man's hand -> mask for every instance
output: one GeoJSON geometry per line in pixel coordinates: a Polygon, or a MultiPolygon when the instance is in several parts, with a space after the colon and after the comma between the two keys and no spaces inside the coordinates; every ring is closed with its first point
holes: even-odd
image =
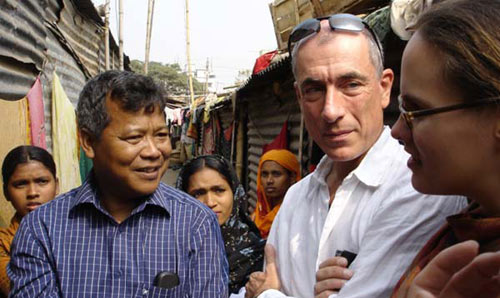
{"type": "Polygon", "coordinates": [[[348,263],[346,258],[342,257],[333,257],[328,259],[321,263],[318,270],[316,274],[316,283],[314,287],[314,293],[316,298],[324,298],[328,297],[332,294],[337,292],[353,275],[353,271],[346,268],[348,263]]]}
{"type": "Polygon", "coordinates": [[[491,297],[495,298],[500,296],[500,278],[499,274],[500,266],[500,252],[478,254],[479,244],[474,241],[466,241],[446,249],[439,253],[416,277],[409,290],[407,298],[430,298],[439,297],[445,298],[480,297],[484,298],[491,297]]]}
{"type": "Polygon", "coordinates": [[[279,290],[281,287],[281,283],[278,274],[275,261],[276,257],[276,252],[274,248],[271,244],[266,244],[265,249],[265,272],[255,272],[251,274],[249,280],[245,286],[246,290],[245,298],[251,298],[256,297],[266,290],[270,289],[274,289],[279,290]]]}

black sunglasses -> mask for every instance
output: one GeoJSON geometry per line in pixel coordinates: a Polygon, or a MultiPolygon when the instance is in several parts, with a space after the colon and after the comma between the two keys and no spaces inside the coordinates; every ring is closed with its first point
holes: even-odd
{"type": "Polygon", "coordinates": [[[294,44],[312,34],[319,32],[321,27],[320,24],[321,21],[327,19],[332,30],[340,30],[352,32],[360,32],[366,28],[370,33],[378,48],[383,62],[383,53],[380,41],[375,33],[364,20],[354,15],[342,13],[343,14],[336,14],[325,17],[314,18],[306,20],[295,27],[294,28],[291,33],[288,40],[288,51],[291,56],[294,44]]]}

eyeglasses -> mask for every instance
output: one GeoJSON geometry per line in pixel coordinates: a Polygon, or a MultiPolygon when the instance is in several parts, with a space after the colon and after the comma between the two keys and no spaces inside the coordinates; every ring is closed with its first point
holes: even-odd
{"type": "Polygon", "coordinates": [[[416,118],[446,112],[462,109],[466,109],[479,106],[495,103],[500,103],[500,97],[496,97],[481,99],[471,102],[463,103],[447,106],[435,108],[428,109],[424,109],[413,111],[407,111],[402,107],[403,100],[401,95],[398,96],[399,109],[401,116],[405,121],[407,125],[411,130],[413,126],[412,121],[416,118]]]}
{"type": "Polygon", "coordinates": [[[291,55],[293,47],[293,45],[304,38],[320,31],[321,28],[320,21],[327,19],[332,30],[340,30],[352,32],[361,32],[365,28],[369,31],[378,48],[382,58],[383,59],[382,47],[377,36],[365,21],[355,15],[349,14],[335,14],[330,16],[308,19],[296,26],[292,31],[289,37],[288,44],[288,50],[291,55]]]}

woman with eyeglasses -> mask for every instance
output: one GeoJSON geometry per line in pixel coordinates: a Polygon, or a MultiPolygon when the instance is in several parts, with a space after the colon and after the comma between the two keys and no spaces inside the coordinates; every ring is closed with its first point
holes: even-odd
{"type": "Polygon", "coordinates": [[[191,195],[212,209],[217,216],[225,244],[225,248],[229,265],[229,293],[235,293],[246,284],[251,273],[262,269],[265,240],[261,239],[259,231],[247,214],[246,196],[233,168],[228,161],[218,155],[204,155],[192,159],[181,168],[176,184],[177,188],[191,195]]]}
{"type": "Polygon", "coordinates": [[[396,287],[393,297],[500,297],[500,289],[500,83],[500,0],[449,0],[437,5],[421,16],[415,27],[416,31],[404,51],[401,72],[400,117],[392,129],[392,135],[403,142],[407,152],[411,154],[408,165],[412,172],[412,185],[420,192],[431,194],[450,194],[467,196],[473,202],[463,213],[449,217],[444,225],[422,249],[396,287]]]}

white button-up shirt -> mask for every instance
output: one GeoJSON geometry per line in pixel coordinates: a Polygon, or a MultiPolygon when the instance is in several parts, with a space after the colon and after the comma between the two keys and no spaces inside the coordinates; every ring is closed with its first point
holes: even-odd
{"type": "Polygon", "coordinates": [[[445,221],[445,217],[457,213],[466,206],[466,199],[460,197],[423,195],[414,190],[411,184],[411,173],[406,164],[409,156],[398,142],[390,136],[390,129],[386,126],[381,135],[357,168],[346,177],[338,189],[330,207],[329,202],[330,197],[326,177],[330,173],[333,161],[325,155],[315,171],[291,187],[287,193],[278,214],[273,223],[268,240],[276,249],[278,270],[282,285],[281,291],[269,290],[262,293],[258,298],[282,297],[289,296],[306,298],[314,296],[315,274],[320,264],[327,259],[334,256],[337,250],[346,250],[358,254],[349,268],[354,271],[354,275],[344,286],[339,293],[329,297],[389,297],[395,285],[421,247],[445,221]]]}

